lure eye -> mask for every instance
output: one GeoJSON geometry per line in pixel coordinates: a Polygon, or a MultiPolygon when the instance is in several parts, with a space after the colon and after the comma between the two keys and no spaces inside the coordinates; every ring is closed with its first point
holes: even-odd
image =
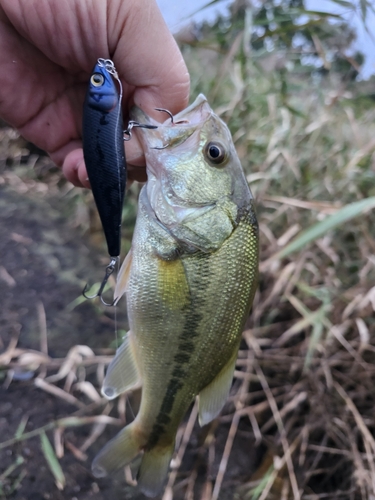
{"type": "Polygon", "coordinates": [[[209,142],[206,146],[205,150],[205,154],[207,158],[210,162],[215,164],[217,165],[221,164],[225,161],[227,157],[226,152],[222,144],[215,142],[209,142]]]}
{"type": "Polygon", "coordinates": [[[91,77],[90,81],[93,86],[98,87],[102,86],[104,82],[104,76],[99,73],[94,73],[91,77]]]}

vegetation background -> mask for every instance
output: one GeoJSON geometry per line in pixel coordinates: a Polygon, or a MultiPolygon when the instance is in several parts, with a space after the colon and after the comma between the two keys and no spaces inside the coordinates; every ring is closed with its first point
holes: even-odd
{"type": "MultiPolygon", "coordinates": [[[[192,97],[203,91],[214,109],[227,121],[256,201],[260,228],[261,256],[259,289],[243,338],[231,396],[220,418],[202,430],[196,423],[196,406],[181,428],[170,478],[162,500],[249,499],[253,500],[326,499],[370,500],[375,498],[375,108],[374,80],[358,81],[358,72],[364,58],[360,53],[348,55],[355,34],[339,16],[305,10],[304,0],[268,0],[261,2],[235,0],[227,17],[220,18],[212,25],[191,26],[177,35],[192,76],[192,97]]],[[[100,396],[100,383],[116,343],[114,329],[119,337],[127,325],[122,305],[115,311],[83,300],[79,294],[87,278],[101,277],[106,260],[103,240],[90,193],[70,188],[47,157],[4,124],[0,130],[1,253],[0,282],[2,300],[0,352],[0,431],[0,497],[26,499],[144,498],[135,489],[130,469],[113,479],[94,480],[89,467],[95,452],[131,417],[140,400],[137,393],[110,404],[100,396]]],[[[129,249],[139,186],[132,185],[124,209],[124,248],[129,249]]],[[[360,16],[364,24],[373,2],[335,0],[360,16]]]]}

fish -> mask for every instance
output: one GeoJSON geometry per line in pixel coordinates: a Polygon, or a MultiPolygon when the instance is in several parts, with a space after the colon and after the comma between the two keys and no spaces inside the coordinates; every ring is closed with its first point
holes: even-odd
{"type": "Polygon", "coordinates": [[[199,422],[202,427],[217,417],[224,406],[230,390],[243,328],[250,312],[257,284],[258,268],[258,228],[253,199],[227,126],[213,111],[203,95],[199,95],[193,104],[164,123],[160,123],[149,117],[138,107],[132,111],[135,120],[158,125],[158,129],[137,131],[144,150],[148,179],[140,192],[137,218],[131,248],[119,272],[115,295],[117,302],[125,292],[130,329],[107,370],[101,393],[110,400],[141,385],[142,389],[140,409],[134,420],[116,435],[99,453],[93,461],[92,470],[96,477],[105,476],[128,464],[139,454],[143,453],[137,478],[140,490],[150,498],[159,494],[164,487],[175,446],[176,431],[194,399],[198,397],[199,422]]]}
{"type": "Polygon", "coordinates": [[[118,92],[117,85],[121,85],[116,72],[113,62],[107,59],[99,59],[94,67],[89,82],[84,103],[82,131],[84,158],[88,176],[102,225],[106,240],[109,256],[113,258],[119,258],[121,247],[121,221],[126,183],[126,163],[124,145],[123,120],[121,106],[121,97],[122,91],[118,92]]]}

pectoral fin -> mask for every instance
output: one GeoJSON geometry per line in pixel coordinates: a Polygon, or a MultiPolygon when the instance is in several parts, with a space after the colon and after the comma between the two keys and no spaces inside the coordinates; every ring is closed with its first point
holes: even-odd
{"type": "Polygon", "coordinates": [[[199,395],[199,422],[200,426],[204,426],[213,420],[221,411],[228,397],[232,382],[237,356],[237,348],[234,354],[230,360],[212,382],[201,391],[199,395]]]}
{"type": "Polygon", "coordinates": [[[131,265],[132,261],[132,251],[130,250],[126,256],[120,269],[118,276],[114,295],[115,299],[115,306],[125,292],[126,293],[127,289],[130,272],[131,265]]]}
{"type": "Polygon", "coordinates": [[[129,331],[125,337],[122,345],[118,348],[115,356],[108,368],[103,384],[101,392],[108,399],[113,399],[122,393],[123,393],[140,385],[140,377],[136,362],[133,344],[132,333],[129,331]]]}

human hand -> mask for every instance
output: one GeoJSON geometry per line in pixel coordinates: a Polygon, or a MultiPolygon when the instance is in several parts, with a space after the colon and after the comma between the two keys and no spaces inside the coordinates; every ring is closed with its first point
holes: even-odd
{"type": "MultiPolygon", "coordinates": [[[[155,0],[0,0],[0,117],[13,126],[28,140],[49,153],[53,161],[62,167],[65,175],[75,186],[89,186],[83,158],[81,135],[83,102],[92,68],[99,57],[113,59],[123,86],[123,108],[125,124],[132,104],[141,107],[148,115],[158,116],[156,107],[168,108],[174,114],[186,106],[189,95],[189,76],[181,54],[161,15],[155,0]]],[[[141,167],[144,161],[140,145],[134,135],[126,144],[129,179],[145,180],[145,171],[141,167]]]]}

